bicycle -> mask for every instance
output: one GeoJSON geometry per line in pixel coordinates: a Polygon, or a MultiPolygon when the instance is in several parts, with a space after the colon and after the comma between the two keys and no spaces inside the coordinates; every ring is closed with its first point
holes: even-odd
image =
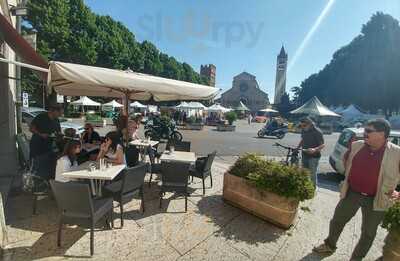
{"type": "Polygon", "coordinates": [[[282,160],[282,163],[288,166],[299,166],[299,153],[302,149],[286,146],[279,143],[275,143],[274,146],[283,148],[283,149],[287,150],[286,156],[286,160],[282,160]]]}

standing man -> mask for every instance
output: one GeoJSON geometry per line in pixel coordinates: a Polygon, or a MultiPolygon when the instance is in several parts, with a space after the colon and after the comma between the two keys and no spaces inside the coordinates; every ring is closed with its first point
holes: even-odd
{"type": "Polygon", "coordinates": [[[250,125],[251,125],[252,120],[253,118],[251,113],[249,113],[247,118],[249,126],[250,125]]]}
{"type": "Polygon", "coordinates": [[[325,147],[324,142],[323,135],[320,129],[317,128],[314,123],[310,118],[305,118],[300,121],[300,128],[302,129],[301,136],[301,140],[297,148],[303,148],[302,155],[302,166],[310,170],[311,174],[311,179],[313,182],[315,187],[317,187],[317,174],[318,166],[321,155],[321,150],[325,147]]]}
{"type": "Polygon", "coordinates": [[[60,152],[56,141],[60,138],[61,130],[59,118],[62,114],[63,110],[60,105],[50,105],[48,112],[43,112],[34,118],[30,126],[30,130],[33,134],[30,143],[30,156],[33,161],[33,167],[37,174],[38,175],[46,179],[54,179],[58,153],[60,152]]]}
{"type": "Polygon", "coordinates": [[[313,249],[316,253],[332,254],[336,249],[336,244],[341,233],[345,226],[361,207],[362,217],[362,231],[360,239],[353,252],[351,260],[361,260],[365,257],[371,246],[376,236],[377,229],[383,218],[384,212],[392,205],[393,201],[399,199],[399,193],[395,189],[399,181],[400,147],[388,141],[390,130],[390,123],[383,119],[370,120],[364,130],[364,140],[353,142],[344,157],[345,173],[345,179],[341,187],[340,196],[341,199],[336,207],[333,217],[330,222],[330,227],[328,236],[323,244],[313,249]]]}

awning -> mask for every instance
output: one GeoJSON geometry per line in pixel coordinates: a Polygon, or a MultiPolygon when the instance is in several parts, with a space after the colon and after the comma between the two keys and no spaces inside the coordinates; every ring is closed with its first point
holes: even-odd
{"type": "MultiPolygon", "coordinates": [[[[48,64],[46,60],[35,51],[31,46],[16,30],[9,22],[6,17],[2,14],[0,14],[0,31],[1,35],[4,40],[24,62],[39,67],[48,69],[48,64]]],[[[47,80],[47,73],[43,72],[37,72],[43,80],[47,80]]]]}
{"type": "Polygon", "coordinates": [[[196,84],[153,76],[129,71],[125,71],[68,63],[51,61],[49,69],[48,86],[56,91],[60,94],[72,96],[77,95],[113,97],[127,97],[133,100],[149,100],[152,98],[156,101],[191,100],[208,100],[214,98],[218,92],[217,88],[196,84]]]}

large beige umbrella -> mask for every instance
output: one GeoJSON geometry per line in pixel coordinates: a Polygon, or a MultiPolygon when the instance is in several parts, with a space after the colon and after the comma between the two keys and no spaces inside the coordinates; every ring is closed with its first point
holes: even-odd
{"type": "Polygon", "coordinates": [[[218,89],[213,87],[159,77],[128,71],[117,70],[76,64],[51,61],[50,64],[48,78],[48,86],[59,94],[71,96],[75,96],[79,95],[124,98],[135,100],[149,100],[152,98],[156,101],[195,100],[209,100],[213,98],[217,95],[218,89]]]}

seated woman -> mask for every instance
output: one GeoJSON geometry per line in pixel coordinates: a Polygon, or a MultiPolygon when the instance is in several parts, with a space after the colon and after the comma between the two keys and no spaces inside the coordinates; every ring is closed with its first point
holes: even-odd
{"type": "Polygon", "coordinates": [[[101,143],[101,139],[99,134],[94,129],[92,124],[88,123],[86,123],[84,128],[85,130],[82,136],[81,140],[84,147],[83,151],[84,151],[86,155],[89,160],[94,160],[97,158],[97,154],[99,153],[98,145],[102,144],[101,143]]]}
{"type": "Polygon", "coordinates": [[[120,143],[120,138],[119,134],[115,131],[110,131],[105,137],[105,141],[101,144],[100,149],[100,151],[97,157],[97,160],[102,159],[106,159],[106,161],[111,163],[114,165],[124,164],[125,163],[124,158],[124,154],[122,145],[120,143]]]}
{"type": "Polygon", "coordinates": [[[55,179],[57,181],[64,182],[68,182],[72,180],[67,178],[66,178],[62,176],[62,173],[67,172],[72,170],[78,166],[77,157],[80,152],[81,145],[79,140],[70,139],[66,144],[62,155],[57,161],[55,179]]]}
{"type": "Polygon", "coordinates": [[[57,144],[60,152],[61,152],[61,157],[64,150],[66,144],[71,140],[76,139],[77,135],[76,134],[76,130],[73,128],[66,128],[64,131],[64,136],[59,140],[57,144]]]}

